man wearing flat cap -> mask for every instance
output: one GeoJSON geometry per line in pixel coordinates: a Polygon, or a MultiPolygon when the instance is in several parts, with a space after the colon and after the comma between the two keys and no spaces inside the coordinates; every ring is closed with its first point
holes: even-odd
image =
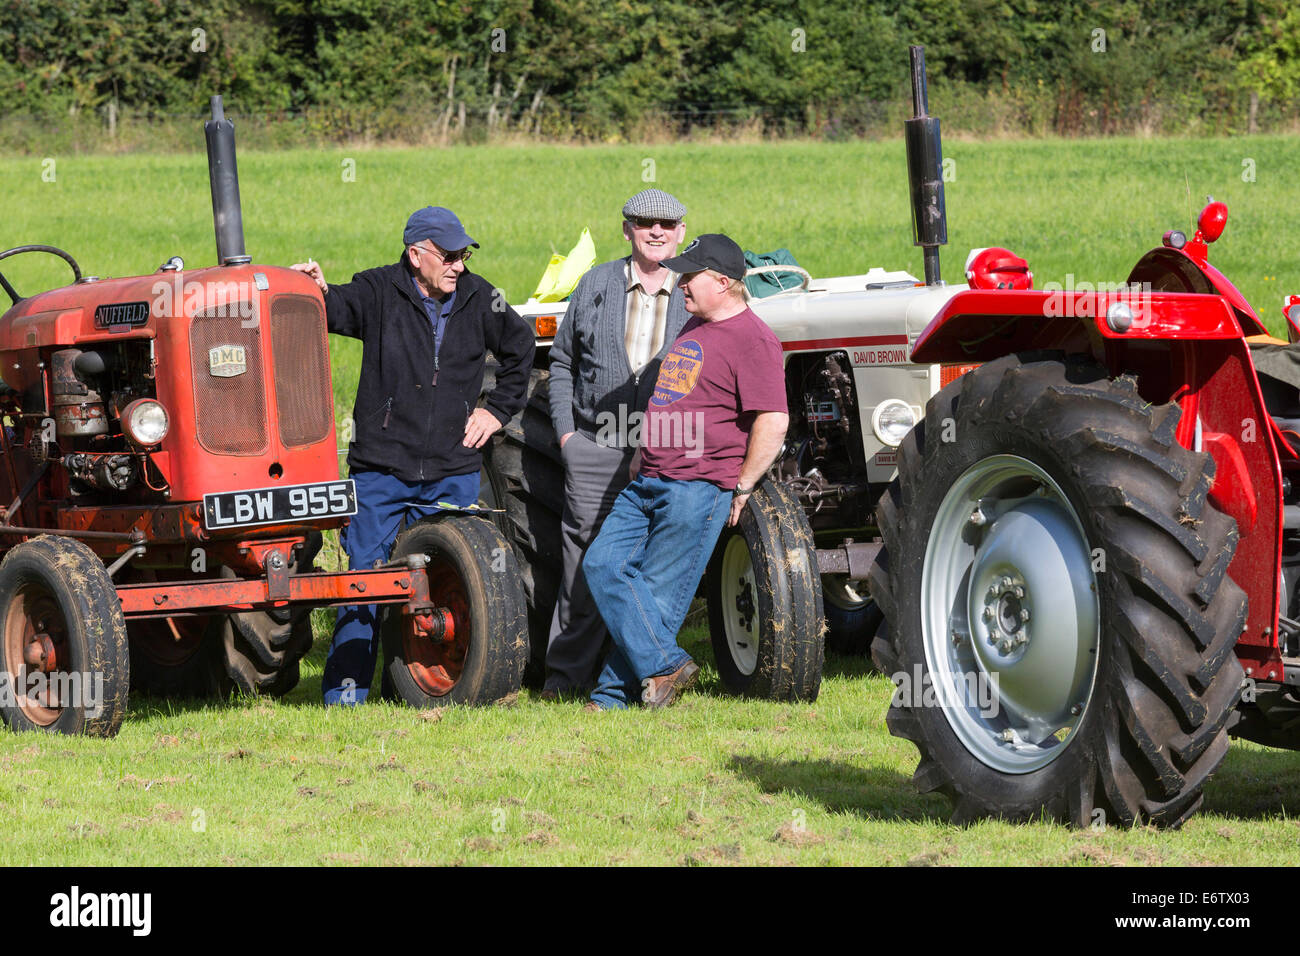
{"type": "Polygon", "coordinates": [[[747,502],[782,447],[789,421],[781,345],[773,332],[747,307],[743,283],[745,260],[739,245],[724,235],[706,233],[687,245],[681,256],[664,261],[663,266],[679,273],[687,310],[692,314],[661,364],[642,427],[638,476],[622,491],[583,560],[586,580],[613,643],[587,707],[607,709],[638,703],[648,707],[668,707],[695,678],[700,670],[675,639],[724,524],[736,525],[747,502]]]}
{"type": "MultiPolygon", "coordinates": [[[[377,559],[386,559],[400,528],[445,506],[469,507],[478,501],[481,448],[489,437],[523,408],[534,349],[534,334],[487,280],[466,268],[476,243],[449,209],[427,206],[411,215],[403,234],[403,254],[397,263],[360,272],[347,284],[329,286],[318,263],[310,262],[291,266],[311,276],[324,293],[329,332],[362,340],[362,363],[353,413],[354,431],[347,456],[350,473],[356,484],[358,511],[341,535],[352,568],[370,568],[377,559]],[[487,349],[499,362],[495,386],[479,405],[487,349]]],[[[368,693],[377,651],[377,606],[340,607],[321,684],[326,705],[361,703],[368,693]]]]}
{"type": "Polygon", "coordinates": [[[631,244],[631,255],[589,269],[575,288],[550,352],[550,413],[560,444],[565,473],[565,504],[562,517],[563,576],[549,636],[543,699],[552,699],[588,693],[607,631],[590,597],[581,569],[581,558],[628,478],[637,422],[645,408],[663,356],[688,318],[675,273],[664,265],[682,241],[686,209],[673,195],[652,187],[632,196],[623,207],[623,234],[631,244]]]}

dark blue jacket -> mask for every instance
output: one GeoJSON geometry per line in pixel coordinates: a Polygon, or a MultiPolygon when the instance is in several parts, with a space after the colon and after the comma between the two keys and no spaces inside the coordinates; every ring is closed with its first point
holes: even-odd
{"type": "Polygon", "coordinates": [[[402,262],[360,272],[348,284],[330,285],[325,297],[329,332],[362,340],[362,363],[353,414],[354,428],[347,462],[353,471],[382,471],[407,481],[427,481],[480,471],[481,450],[463,447],[464,429],[470,413],[478,404],[484,376],[486,352],[491,351],[499,364],[495,387],[484,399],[485,406],[503,425],[524,407],[534,348],[533,332],[487,280],[466,270],[458,280],[455,304],[444,333],[435,385],[433,328],[424,307],[412,286],[409,269],[402,262]]]}

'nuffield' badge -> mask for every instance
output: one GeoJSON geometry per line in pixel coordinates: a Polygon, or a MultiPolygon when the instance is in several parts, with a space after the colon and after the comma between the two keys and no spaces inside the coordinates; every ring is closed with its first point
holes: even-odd
{"type": "Polygon", "coordinates": [[[210,374],[216,377],[234,377],[247,371],[245,347],[237,345],[226,345],[212,348],[209,352],[210,374]]]}

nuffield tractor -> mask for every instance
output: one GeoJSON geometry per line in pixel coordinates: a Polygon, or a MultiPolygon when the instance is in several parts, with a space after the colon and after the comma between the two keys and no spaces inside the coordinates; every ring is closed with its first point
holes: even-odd
{"type": "Polygon", "coordinates": [[[311,646],[310,608],[360,603],[384,605],[384,689],[418,706],[493,700],[517,690],[526,653],[522,595],[512,557],[491,522],[471,514],[450,514],[416,523],[400,534],[387,566],[336,573],[316,572],[312,566],[325,529],[338,528],[357,508],[352,480],[340,479],[324,304],[315,283],[296,271],[252,264],[244,249],[232,126],[213,97],[213,121],[205,124],[219,266],[190,270],[175,256],[152,275],[103,280],[83,275],[70,254],[49,246],[23,246],[0,253],[46,252],[68,261],[74,284],[25,299],[0,275],[13,304],[0,320],[0,458],[0,711],[9,727],[109,735],[119,729],[130,688],[156,694],[285,693],[298,682],[300,659],[311,646]]]}

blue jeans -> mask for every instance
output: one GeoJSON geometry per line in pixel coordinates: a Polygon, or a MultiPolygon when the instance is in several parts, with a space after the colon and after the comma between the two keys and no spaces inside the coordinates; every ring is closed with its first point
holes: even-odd
{"type": "MultiPolygon", "coordinates": [[[[388,560],[395,537],[402,527],[438,511],[444,503],[466,508],[478,501],[479,473],[453,476],[430,482],[408,482],[380,472],[355,472],[350,475],[356,485],[358,512],[340,534],[352,570],[368,569],[379,559],[388,560]]],[[[362,703],[367,696],[376,661],[378,633],[378,605],[338,607],[334,634],[322,677],[322,692],[325,705],[362,703]]]]}
{"type": "Polygon", "coordinates": [[[582,562],[588,587],[614,642],[590,698],[604,708],[624,708],[640,701],[642,680],[671,673],[691,659],[676,643],[676,637],[729,513],[733,494],[705,480],[687,481],[641,476],[623,489],[582,562]]]}

